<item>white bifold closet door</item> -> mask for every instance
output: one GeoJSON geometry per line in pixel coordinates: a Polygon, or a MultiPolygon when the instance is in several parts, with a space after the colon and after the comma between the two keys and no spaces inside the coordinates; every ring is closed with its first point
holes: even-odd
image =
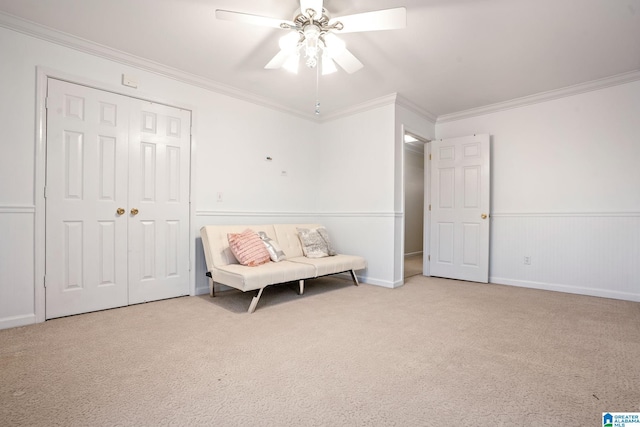
{"type": "Polygon", "coordinates": [[[49,78],[47,98],[46,219],[45,275],[47,319],[189,294],[189,285],[189,217],[190,113],[191,112],[49,78]]]}

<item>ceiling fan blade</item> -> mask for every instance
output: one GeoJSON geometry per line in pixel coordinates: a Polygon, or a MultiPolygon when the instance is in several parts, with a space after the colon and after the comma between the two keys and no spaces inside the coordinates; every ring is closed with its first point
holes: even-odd
{"type": "Polygon", "coordinates": [[[371,31],[401,29],[406,27],[406,8],[401,7],[389,9],[361,13],[339,17],[335,17],[330,20],[329,24],[333,24],[337,21],[341,22],[345,27],[341,30],[336,30],[340,33],[345,33],[371,31]]]}
{"type": "Polygon", "coordinates": [[[331,59],[328,55],[322,57],[322,75],[328,75],[337,72],[337,68],[333,59],[331,59]]]}
{"type": "Polygon", "coordinates": [[[327,48],[327,55],[339,65],[347,72],[351,74],[357,71],[363,67],[363,64],[349,51],[346,48],[345,42],[332,33],[328,33],[323,37],[327,48]]]}
{"type": "Polygon", "coordinates": [[[342,48],[333,50],[329,50],[329,57],[335,61],[340,67],[344,69],[347,73],[352,74],[364,67],[363,65],[343,44],[342,48]]]}
{"type": "Polygon", "coordinates": [[[216,9],[216,18],[218,19],[239,22],[254,25],[264,26],[276,28],[282,28],[280,24],[285,23],[295,27],[295,24],[291,21],[256,15],[249,14],[238,12],[216,9]]]}
{"type": "Polygon", "coordinates": [[[304,13],[309,9],[313,9],[316,13],[316,19],[322,16],[323,4],[323,0],[300,0],[300,9],[302,13],[304,13]]]}
{"type": "Polygon", "coordinates": [[[345,48],[343,51],[333,56],[332,59],[339,65],[348,73],[351,74],[363,68],[363,64],[348,50],[345,48]]]}
{"type": "Polygon", "coordinates": [[[280,50],[270,61],[264,68],[267,69],[277,69],[282,68],[282,67],[288,58],[291,53],[290,51],[282,50],[280,50]]]}

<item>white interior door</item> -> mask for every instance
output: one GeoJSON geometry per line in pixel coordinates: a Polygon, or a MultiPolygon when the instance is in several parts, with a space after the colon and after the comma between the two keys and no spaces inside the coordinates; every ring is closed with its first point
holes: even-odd
{"type": "Polygon", "coordinates": [[[430,274],[434,276],[488,283],[489,254],[490,162],[490,135],[475,135],[431,142],[431,189],[430,266],[430,274]]]}
{"type": "Polygon", "coordinates": [[[131,304],[188,294],[189,248],[189,210],[190,112],[163,105],[138,100],[132,111],[129,144],[130,150],[129,235],[130,267],[129,274],[129,303],[131,304]]]}
{"type": "Polygon", "coordinates": [[[48,83],[47,106],[46,230],[46,317],[50,318],[127,305],[127,217],[116,212],[127,207],[128,139],[129,114],[126,99],[117,95],[51,79],[48,83]]]}
{"type": "Polygon", "coordinates": [[[45,253],[46,319],[189,294],[189,214],[190,112],[49,78],[47,101],[46,244],[45,253]]]}

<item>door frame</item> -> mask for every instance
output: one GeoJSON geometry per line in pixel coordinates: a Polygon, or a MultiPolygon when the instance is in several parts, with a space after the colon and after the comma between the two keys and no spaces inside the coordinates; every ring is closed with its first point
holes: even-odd
{"type": "Polygon", "coordinates": [[[195,233],[193,226],[196,222],[194,205],[192,201],[192,196],[195,192],[195,167],[196,139],[193,133],[197,119],[194,107],[182,102],[166,101],[152,95],[135,92],[137,89],[127,89],[123,87],[115,87],[105,83],[92,80],[45,67],[38,66],[36,70],[36,108],[34,200],[35,204],[34,227],[34,307],[36,323],[44,322],[46,313],[45,271],[46,259],[45,243],[46,231],[46,200],[45,200],[47,131],[46,110],[47,83],[49,78],[53,78],[103,91],[186,110],[191,112],[189,186],[189,295],[195,295],[195,233]]]}
{"type": "MultiPolygon", "coordinates": [[[[406,217],[406,202],[405,175],[406,167],[404,135],[408,133],[424,142],[424,148],[425,156],[428,156],[431,151],[431,139],[412,129],[404,124],[401,124],[401,135],[400,140],[402,145],[401,156],[401,177],[401,195],[402,199],[401,204],[402,208],[400,230],[401,228],[399,246],[401,249],[401,254],[399,266],[400,270],[399,280],[404,284],[405,235],[406,217]]],[[[428,207],[431,202],[430,197],[430,162],[426,161],[425,157],[424,170],[424,183],[425,187],[424,204],[423,209],[424,213],[423,226],[423,275],[429,276],[429,264],[424,262],[426,256],[425,251],[428,252],[430,242],[429,238],[430,216],[428,207]]]]}

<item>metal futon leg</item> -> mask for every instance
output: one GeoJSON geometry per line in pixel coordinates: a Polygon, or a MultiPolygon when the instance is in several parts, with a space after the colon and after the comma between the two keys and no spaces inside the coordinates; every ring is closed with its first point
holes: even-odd
{"type": "Polygon", "coordinates": [[[215,297],[214,286],[214,282],[213,280],[210,272],[207,272],[206,275],[209,279],[209,285],[210,293],[210,297],[215,297]]]}
{"type": "Polygon", "coordinates": [[[354,282],[355,286],[359,286],[359,283],[356,275],[354,269],[350,270],[351,275],[354,282]]]}
{"type": "Polygon", "coordinates": [[[265,288],[261,288],[258,292],[256,296],[254,297],[253,298],[250,304],[248,311],[248,313],[253,313],[261,296],[264,289],[265,288]]]}

